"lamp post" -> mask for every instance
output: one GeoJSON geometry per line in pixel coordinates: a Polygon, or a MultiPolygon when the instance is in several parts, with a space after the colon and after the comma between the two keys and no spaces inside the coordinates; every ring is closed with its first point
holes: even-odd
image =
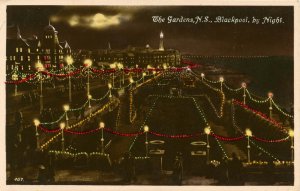
{"type": "MultiPolygon", "coordinates": [[[[12,75],[12,79],[13,81],[17,81],[18,80],[18,76],[17,73],[13,73],[12,75]]],[[[15,83],[15,90],[14,95],[17,96],[17,83],[15,83]]]]}
{"type": "MultiPolygon", "coordinates": [[[[124,82],[124,73],[123,68],[124,68],[123,64],[119,63],[118,62],[117,67],[121,72],[122,70],[123,76],[123,84],[124,82]]],[[[122,84],[121,86],[122,83],[121,76],[120,74],[120,78],[119,83],[121,89],[122,84]]]]}
{"type": "Polygon", "coordinates": [[[269,104],[269,117],[272,118],[272,99],[274,95],[272,92],[269,92],[268,94],[269,102],[270,106],[269,104]]]}
{"type": "Polygon", "coordinates": [[[90,75],[89,77],[90,73],[90,68],[92,65],[92,60],[88,59],[87,58],[84,62],[84,64],[87,69],[88,74],[87,77],[87,95],[90,95],[90,75]]]}
{"type": "Polygon", "coordinates": [[[201,73],[201,78],[203,82],[205,75],[204,73],[201,73]]]}
{"type": "Polygon", "coordinates": [[[210,148],[209,140],[209,136],[211,132],[210,127],[206,127],[204,130],[205,134],[206,134],[207,142],[207,164],[208,164],[210,159],[208,158],[210,158],[209,154],[210,148]]]}
{"type": "Polygon", "coordinates": [[[61,143],[61,150],[64,151],[65,150],[64,139],[64,132],[65,124],[63,121],[61,124],[60,122],[61,136],[62,134],[61,143]]]}
{"type": "Polygon", "coordinates": [[[114,69],[116,69],[117,65],[116,63],[112,63],[114,64],[110,64],[110,68],[115,70],[113,71],[112,74],[112,87],[115,87],[114,80],[114,74],[116,70],[114,69]]]}
{"type": "Polygon", "coordinates": [[[91,108],[91,102],[92,96],[90,95],[88,95],[88,104],[89,112],[89,116],[90,118],[92,113],[91,108]]]}
{"type": "Polygon", "coordinates": [[[243,104],[246,104],[246,83],[244,82],[242,83],[243,93],[243,104]]]}
{"type": "Polygon", "coordinates": [[[289,131],[289,135],[291,139],[291,148],[290,146],[291,150],[291,162],[295,161],[294,160],[294,132],[291,128],[289,131]]]}
{"type": "Polygon", "coordinates": [[[44,71],[44,67],[40,61],[38,61],[35,66],[36,66],[37,71],[39,72],[40,88],[40,113],[42,113],[43,109],[43,84],[42,73],[40,72],[44,71]]]}
{"type": "Polygon", "coordinates": [[[138,67],[139,67],[137,63],[136,66],[136,75],[137,79],[139,76],[138,67]]]}
{"type": "Polygon", "coordinates": [[[145,145],[146,153],[146,157],[148,157],[148,136],[149,128],[146,124],[144,127],[145,139],[145,145]]]}
{"type": "Polygon", "coordinates": [[[222,88],[224,80],[223,76],[222,78],[221,76],[219,79],[220,84],[220,88],[221,92],[223,92],[223,88],[222,88]]]}
{"type": "Polygon", "coordinates": [[[129,78],[130,85],[130,89],[132,89],[132,88],[134,81],[132,77],[129,78]]]}
{"type": "Polygon", "coordinates": [[[66,105],[63,106],[64,112],[65,110],[66,118],[66,127],[68,130],[69,124],[68,111],[69,111],[70,107],[70,106],[66,104],[66,105]]]}
{"type": "Polygon", "coordinates": [[[74,62],[72,57],[71,56],[67,56],[66,58],[66,62],[68,66],[68,70],[69,74],[68,79],[69,77],[69,101],[71,104],[72,100],[72,92],[71,77],[70,73],[71,71],[71,66],[73,63],[74,62]]]}
{"type": "Polygon", "coordinates": [[[40,147],[39,139],[38,126],[40,125],[40,121],[38,119],[34,119],[33,122],[35,126],[36,135],[35,133],[36,137],[36,144],[38,150],[40,147]]]}
{"type": "Polygon", "coordinates": [[[111,83],[108,83],[109,93],[109,98],[113,97],[112,96],[112,95],[111,91],[112,87],[111,83]]]}
{"type": "Polygon", "coordinates": [[[248,153],[247,158],[249,164],[251,160],[250,157],[250,147],[251,149],[250,144],[250,138],[252,135],[252,131],[250,129],[246,129],[245,132],[245,133],[247,137],[247,149],[248,153]]]}
{"type": "Polygon", "coordinates": [[[104,137],[103,132],[105,125],[105,123],[104,122],[100,122],[99,125],[100,130],[101,128],[101,152],[103,155],[104,151],[104,137]]]}

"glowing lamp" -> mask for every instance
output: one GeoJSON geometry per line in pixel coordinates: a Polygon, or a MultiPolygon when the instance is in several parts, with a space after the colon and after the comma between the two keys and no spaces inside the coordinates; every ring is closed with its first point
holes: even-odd
{"type": "Polygon", "coordinates": [[[68,104],[67,104],[63,106],[64,111],[69,111],[70,107],[68,104]]]}
{"type": "Polygon", "coordinates": [[[144,78],[146,75],[145,71],[142,75],[143,75],[144,78]]]}
{"type": "Polygon", "coordinates": [[[40,121],[38,119],[34,119],[33,122],[35,126],[39,126],[40,125],[40,121]]]}
{"type": "Polygon", "coordinates": [[[269,92],[268,95],[269,98],[273,98],[274,94],[271,92],[269,92]]]}
{"type": "Polygon", "coordinates": [[[129,79],[130,83],[133,83],[135,81],[131,78],[129,79]]]}
{"type": "Polygon", "coordinates": [[[39,71],[44,71],[44,67],[42,63],[39,61],[35,64],[35,68],[39,71]]]}
{"type": "Polygon", "coordinates": [[[88,99],[92,99],[92,95],[88,95],[88,99]]]}
{"type": "Polygon", "coordinates": [[[115,69],[117,66],[117,64],[115,63],[111,64],[110,63],[110,68],[113,69],[115,69]]]}
{"type": "Polygon", "coordinates": [[[92,60],[91,59],[88,59],[84,60],[84,63],[85,67],[91,67],[92,65],[92,60]]]}
{"type": "Polygon", "coordinates": [[[123,64],[119,63],[118,62],[117,66],[119,69],[123,69],[123,64]]]}
{"type": "Polygon", "coordinates": [[[108,88],[111,89],[112,87],[111,83],[108,83],[108,88]]]}
{"type": "Polygon", "coordinates": [[[224,82],[224,78],[222,77],[220,77],[219,80],[221,83],[224,82]]]}
{"type": "Polygon", "coordinates": [[[288,133],[290,137],[294,137],[294,132],[291,128],[288,133]]]}
{"type": "Polygon", "coordinates": [[[67,56],[65,60],[67,61],[65,62],[69,65],[72,65],[74,61],[72,57],[71,56],[67,56]]]}
{"type": "Polygon", "coordinates": [[[201,73],[201,74],[202,79],[205,75],[204,73],[201,73]]]}
{"type": "Polygon", "coordinates": [[[153,67],[151,65],[147,65],[147,69],[152,69],[153,67]]]}
{"type": "Polygon", "coordinates": [[[166,69],[167,69],[167,65],[165,64],[163,64],[163,68],[166,69]]]}
{"type": "Polygon", "coordinates": [[[246,83],[244,81],[242,84],[243,89],[244,88],[246,88],[246,83]]]}
{"type": "Polygon", "coordinates": [[[204,130],[205,134],[209,135],[211,131],[209,127],[206,127],[204,130]]]}
{"type": "Polygon", "coordinates": [[[149,128],[146,124],[144,127],[144,132],[149,132],[149,128]]]}
{"type": "Polygon", "coordinates": [[[60,128],[62,131],[65,127],[65,123],[63,122],[61,123],[60,124],[60,128]]]}
{"type": "Polygon", "coordinates": [[[153,71],[154,76],[156,73],[156,71],[153,71]]]}
{"type": "Polygon", "coordinates": [[[103,129],[105,127],[105,123],[104,122],[100,122],[99,125],[100,129],[103,129]]]}
{"type": "Polygon", "coordinates": [[[246,136],[251,137],[252,135],[252,131],[250,129],[246,129],[245,132],[246,136]]]}

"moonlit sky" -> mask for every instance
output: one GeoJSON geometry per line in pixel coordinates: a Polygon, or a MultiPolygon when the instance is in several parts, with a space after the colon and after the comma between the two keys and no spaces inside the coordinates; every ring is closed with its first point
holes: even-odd
{"type": "Polygon", "coordinates": [[[293,56],[293,43],[294,39],[293,30],[293,7],[258,7],[192,6],[79,6],[7,6],[7,38],[16,37],[14,26],[19,25],[21,32],[23,38],[28,38],[34,34],[41,35],[44,27],[48,24],[49,19],[58,32],[60,41],[67,40],[72,49],[102,49],[107,47],[109,41],[113,49],[121,49],[125,48],[129,45],[134,46],[144,46],[148,44],[153,48],[158,48],[160,30],[164,32],[164,40],[165,48],[179,49],[182,53],[187,53],[212,56],[211,55],[245,56],[260,55],[278,55],[293,56]],[[153,23],[152,16],[158,16],[156,15],[180,17],[210,16],[212,19],[216,16],[234,17],[254,17],[261,18],[265,16],[279,17],[283,17],[284,24],[265,25],[243,24],[218,24],[214,23],[210,24],[206,23],[197,24],[185,23],[153,23]]]}

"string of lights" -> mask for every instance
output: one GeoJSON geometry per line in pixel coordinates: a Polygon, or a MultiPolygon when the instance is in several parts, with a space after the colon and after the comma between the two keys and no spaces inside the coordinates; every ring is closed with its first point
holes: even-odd
{"type": "MultiPolygon", "coordinates": [[[[140,127],[139,131],[141,131],[144,127],[152,113],[152,112],[156,105],[158,98],[158,96],[154,101],[149,111],[146,116],[144,121],[140,127]]],[[[129,148],[129,150],[130,152],[132,148],[136,141],[138,137],[139,136],[135,136],[135,137],[129,148]]]]}
{"type": "Polygon", "coordinates": [[[66,114],[65,111],[56,121],[48,122],[43,122],[40,124],[45,125],[51,125],[55,124],[59,122],[63,119],[66,114]]]}
{"type": "MultiPolygon", "coordinates": [[[[233,102],[231,107],[232,115],[232,122],[233,126],[236,130],[242,134],[244,134],[244,133],[236,123],[235,118],[235,108],[233,102]]],[[[253,143],[253,145],[264,153],[271,157],[272,158],[278,161],[280,161],[276,158],[278,157],[276,157],[269,152],[264,149],[261,147],[257,145],[250,139],[249,140],[252,145],[253,143]]]]}
{"type": "Polygon", "coordinates": [[[282,108],[281,110],[280,107],[275,103],[273,99],[271,99],[272,104],[274,105],[276,109],[284,115],[290,118],[295,118],[293,116],[283,111],[282,112],[282,108]]]}
{"type": "Polygon", "coordinates": [[[288,134],[287,130],[278,122],[275,120],[271,118],[270,118],[264,114],[260,112],[255,110],[244,104],[243,103],[236,100],[232,100],[234,101],[232,103],[236,105],[240,106],[246,110],[251,112],[257,116],[261,117],[260,118],[265,120],[269,122],[276,127],[280,128],[281,131],[287,134],[288,134]]]}

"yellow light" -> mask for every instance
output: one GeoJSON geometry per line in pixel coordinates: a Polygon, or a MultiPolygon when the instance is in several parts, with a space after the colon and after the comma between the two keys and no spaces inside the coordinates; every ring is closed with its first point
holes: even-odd
{"type": "Polygon", "coordinates": [[[111,89],[112,87],[111,83],[108,83],[108,88],[111,89]]]}
{"type": "Polygon", "coordinates": [[[294,132],[291,128],[288,133],[290,137],[294,137],[294,132]]]}
{"type": "Polygon", "coordinates": [[[245,88],[246,88],[246,83],[244,82],[242,82],[242,87],[245,88]]]}
{"type": "Polygon", "coordinates": [[[222,77],[220,77],[219,80],[220,82],[224,82],[224,78],[222,77]]]}
{"type": "Polygon", "coordinates": [[[144,132],[148,132],[149,130],[149,128],[146,124],[144,127],[144,132]]]}
{"type": "Polygon", "coordinates": [[[100,122],[99,125],[100,129],[103,129],[105,127],[105,123],[104,122],[100,122]]]}
{"type": "Polygon", "coordinates": [[[273,98],[274,94],[271,92],[269,92],[268,95],[269,98],[273,98]]]}
{"type": "Polygon", "coordinates": [[[116,65],[118,64],[114,63],[109,65],[111,69],[114,69],[118,66],[116,65]]]}
{"type": "Polygon", "coordinates": [[[84,63],[85,67],[91,67],[92,65],[92,60],[91,59],[88,59],[84,60],[84,63]]]}
{"type": "Polygon", "coordinates": [[[210,127],[206,127],[204,130],[205,134],[209,135],[211,131],[210,132],[210,127]]]}
{"type": "Polygon", "coordinates": [[[157,74],[156,73],[156,71],[153,71],[153,75],[157,74]]]}
{"type": "Polygon", "coordinates": [[[60,128],[62,131],[65,127],[65,123],[63,122],[61,123],[60,124],[60,128]]]}
{"type": "Polygon", "coordinates": [[[68,104],[66,104],[63,106],[64,110],[65,111],[69,111],[70,107],[68,104]]]}
{"type": "Polygon", "coordinates": [[[42,63],[39,61],[35,64],[36,69],[39,71],[44,71],[44,67],[42,63]]]}
{"type": "Polygon", "coordinates": [[[119,69],[123,69],[124,66],[122,65],[124,64],[118,63],[117,66],[119,69]]]}
{"type": "Polygon", "coordinates": [[[146,75],[145,71],[142,75],[144,78],[146,75]]]}
{"type": "Polygon", "coordinates": [[[70,65],[72,65],[74,61],[72,57],[71,56],[67,56],[65,59],[67,64],[70,65]]]}
{"type": "Polygon", "coordinates": [[[40,121],[38,119],[34,119],[33,122],[35,126],[39,126],[40,125],[40,121]]]}
{"type": "Polygon", "coordinates": [[[167,66],[164,62],[163,67],[163,69],[167,69],[167,66]]]}
{"type": "Polygon", "coordinates": [[[202,79],[205,75],[204,73],[201,73],[201,74],[202,79]]]}
{"type": "Polygon", "coordinates": [[[152,69],[154,67],[151,65],[147,65],[147,69],[152,69]]]}
{"type": "Polygon", "coordinates": [[[251,137],[252,135],[252,131],[251,130],[247,128],[245,131],[246,136],[251,137]]]}
{"type": "Polygon", "coordinates": [[[88,99],[92,99],[92,95],[88,95],[88,99]]]}
{"type": "Polygon", "coordinates": [[[133,83],[135,81],[131,78],[129,79],[130,83],[133,83]]]}

